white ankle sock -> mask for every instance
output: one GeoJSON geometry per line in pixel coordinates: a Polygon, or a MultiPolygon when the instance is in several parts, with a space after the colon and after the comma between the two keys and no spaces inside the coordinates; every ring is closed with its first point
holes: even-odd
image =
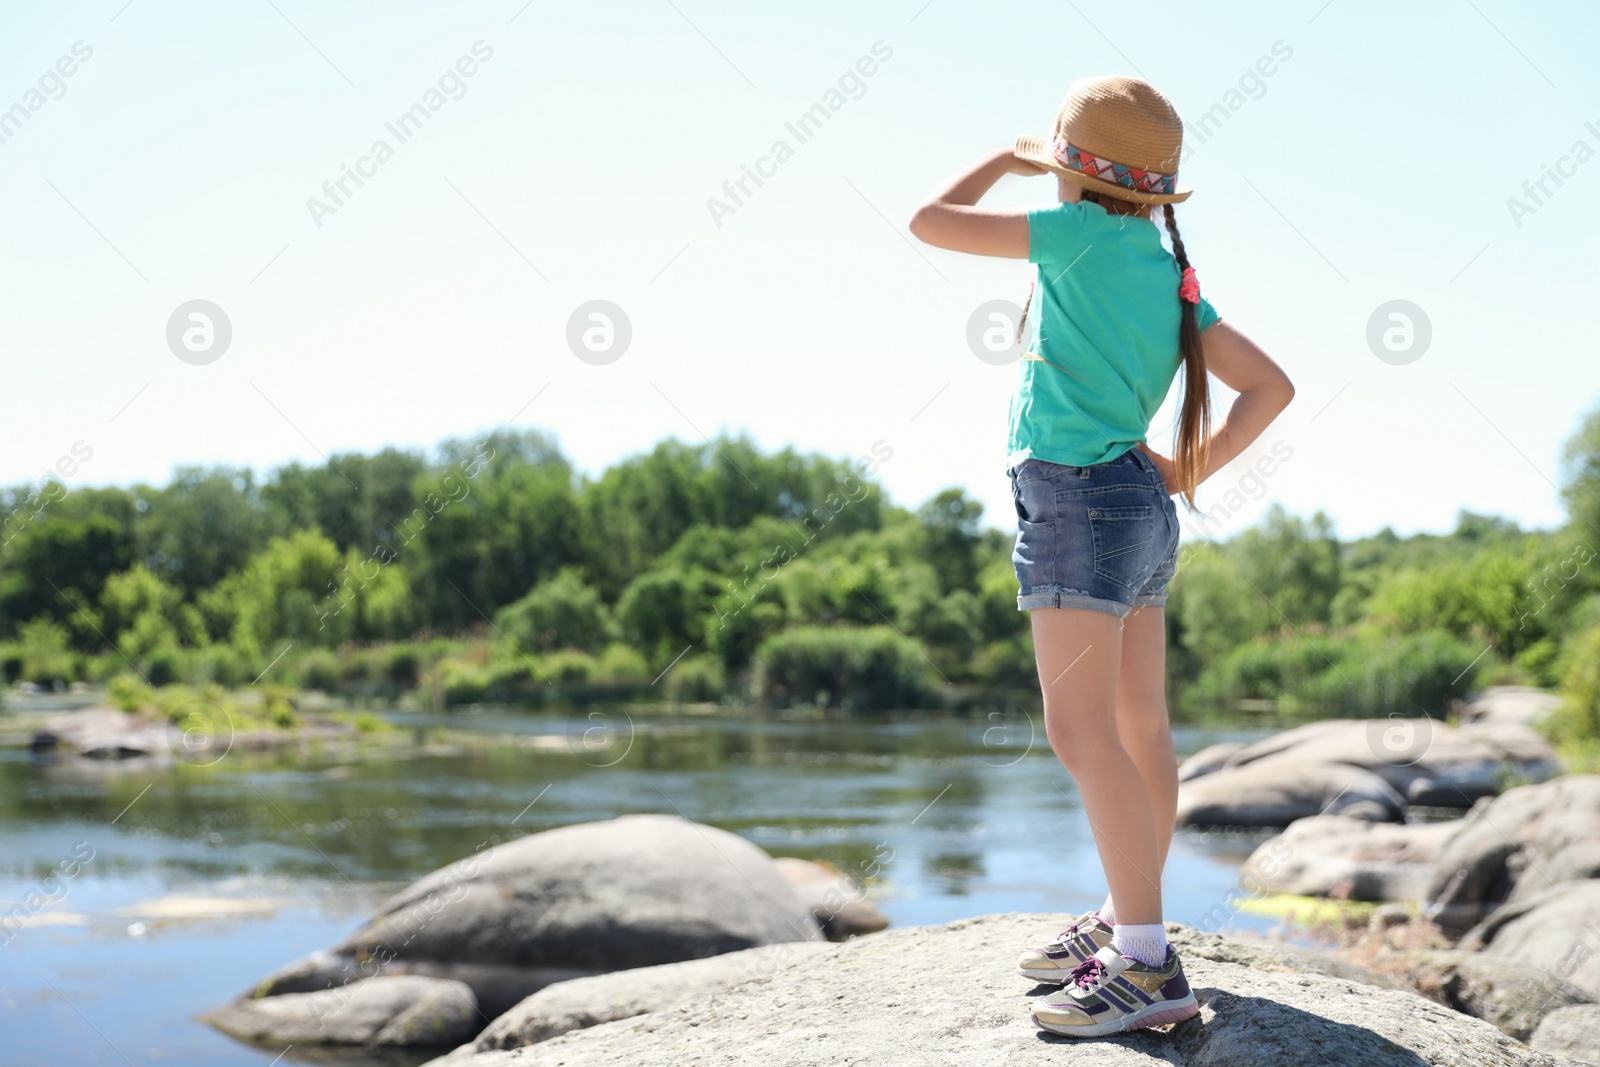
{"type": "Polygon", "coordinates": [[[1116,922],[1114,904],[1109,893],[1104,903],[1098,910],[1098,914],[1101,920],[1110,926],[1115,926],[1116,922]]]}
{"type": "Polygon", "coordinates": [[[1115,925],[1111,945],[1120,954],[1130,957],[1150,966],[1160,966],[1166,961],[1168,942],[1164,924],[1127,924],[1115,925]]]}

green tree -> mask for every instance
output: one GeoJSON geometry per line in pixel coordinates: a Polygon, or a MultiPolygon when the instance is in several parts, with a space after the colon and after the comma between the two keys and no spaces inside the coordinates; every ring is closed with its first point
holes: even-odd
{"type": "Polygon", "coordinates": [[[115,520],[103,515],[72,516],[60,503],[35,518],[12,544],[10,557],[0,574],[0,634],[15,633],[23,620],[43,618],[63,622],[73,631],[77,646],[88,651],[102,644],[94,611],[108,576],[126,568],[133,558],[133,537],[115,520]]]}
{"type": "Polygon", "coordinates": [[[1244,531],[1225,550],[1240,561],[1240,572],[1254,592],[1268,602],[1274,615],[1274,625],[1325,625],[1331,618],[1331,607],[1341,583],[1340,547],[1328,517],[1319,511],[1308,520],[1289,515],[1280,505],[1271,507],[1261,526],[1244,531]]]}
{"type": "Polygon", "coordinates": [[[1600,545],[1600,407],[1585,416],[1578,429],[1565,444],[1563,454],[1563,493],[1572,523],[1582,536],[1595,538],[1590,543],[1600,545]]]}
{"type": "Polygon", "coordinates": [[[266,539],[267,532],[259,509],[253,475],[248,469],[180,467],[168,487],[146,493],[148,513],[141,526],[141,558],[164,580],[173,581],[188,597],[213,586],[241,566],[266,539]]]}
{"type": "Polygon", "coordinates": [[[610,636],[609,612],[595,589],[587,584],[579,567],[567,567],[538,584],[524,596],[496,613],[496,627],[523,650],[545,652],[567,647],[595,654],[604,648],[610,636]]]}
{"type": "Polygon", "coordinates": [[[924,531],[925,548],[922,555],[939,576],[943,587],[948,590],[969,589],[974,583],[978,565],[976,554],[981,535],[979,525],[983,511],[982,505],[969,497],[959,487],[942,491],[919,508],[916,515],[924,531]]]}
{"type": "Polygon", "coordinates": [[[280,642],[292,642],[307,647],[336,645],[351,632],[357,616],[347,612],[336,577],[347,560],[335,544],[318,530],[306,530],[272,540],[240,570],[200,596],[202,608],[234,648],[249,657],[271,656],[280,642]]]}
{"type": "Polygon", "coordinates": [[[124,655],[135,661],[159,649],[174,649],[185,643],[195,644],[205,638],[197,609],[184,603],[182,590],[167,583],[142,563],[107,580],[100,601],[104,632],[124,655]]]}

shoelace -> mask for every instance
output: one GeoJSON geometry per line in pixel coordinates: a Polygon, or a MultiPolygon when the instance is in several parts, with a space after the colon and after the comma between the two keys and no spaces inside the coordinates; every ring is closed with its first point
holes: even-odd
{"type": "Polygon", "coordinates": [[[1069,978],[1069,982],[1077,985],[1081,988],[1087,990],[1093,989],[1108,975],[1108,971],[1104,964],[1097,957],[1090,957],[1074,969],[1069,978]]]}
{"type": "Polygon", "coordinates": [[[1058,934],[1057,943],[1065,944],[1072,938],[1076,937],[1078,932],[1078,925],[1075,924],[1066,930],[1058,934]]]}

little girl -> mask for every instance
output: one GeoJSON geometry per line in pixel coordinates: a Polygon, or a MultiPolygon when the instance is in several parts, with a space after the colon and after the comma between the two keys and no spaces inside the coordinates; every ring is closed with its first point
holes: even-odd
{"type": "Polygon", "coordinates": [[[1166,96],[1139,78],[1103,77],[1073,84],[1048,142],[1029,136],[977,164],[917,209],[910,230],[928,244],[973,254],[1028,259],[1039,266],[1033,296],[1038,318],[1022,357],[1019,387],[1011,405],[1007,463],[1019,528],[1013,554],[1021,610],[1029,611],[1050,746],[1076,782],[1109,886],[1109,898],[1046,946],[1021,954],[1020,973],[1063,989],[1032,1004],[1036,1024],[1058,1034],[1097,1036],[1181,1020],[1199,1011],[1162,921],[1160,879],[1176,821],[1177,767],[1165,703],[1165,602],[1180,537],[1172,493],[1194,506],[1194,489],[1253,442],[1293,398],[1291,382],[1265,353],[1218,315],[1200,291],[1171,207],[1192,191],[1175,183],[1183,126],[1166,96]],[[1060,202],[1023,210],[975,206],[1002,174],[1056,174],[1060,202]],[[1185,384],[1174,457],[1147,448],[1145,434],[1181,368],[1185,384]],[[1220,425],[1211,429],[1208,371],[1239,394],[1220,425]],[[1158,206],[1172,249],[1164,249],[1153,212],[1158,206]]]}

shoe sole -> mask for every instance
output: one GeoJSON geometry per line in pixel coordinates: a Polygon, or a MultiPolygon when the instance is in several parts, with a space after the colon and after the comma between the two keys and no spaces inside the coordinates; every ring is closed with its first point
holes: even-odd
{"type": "Polygon", "coordinates": [[[1106,1022],[1084,1027],[1078,1027],[1048,1023],[1039,1019],[1037,1013],[1033,1013],[1034,1022],[1042,1029],[1058,1035],[1074,1037],[1097,1037],[1178,1022],[1198,1015],[1198,1004],[1192,992],[1181,1000],[1150,1005],[1106,1022]]]}

